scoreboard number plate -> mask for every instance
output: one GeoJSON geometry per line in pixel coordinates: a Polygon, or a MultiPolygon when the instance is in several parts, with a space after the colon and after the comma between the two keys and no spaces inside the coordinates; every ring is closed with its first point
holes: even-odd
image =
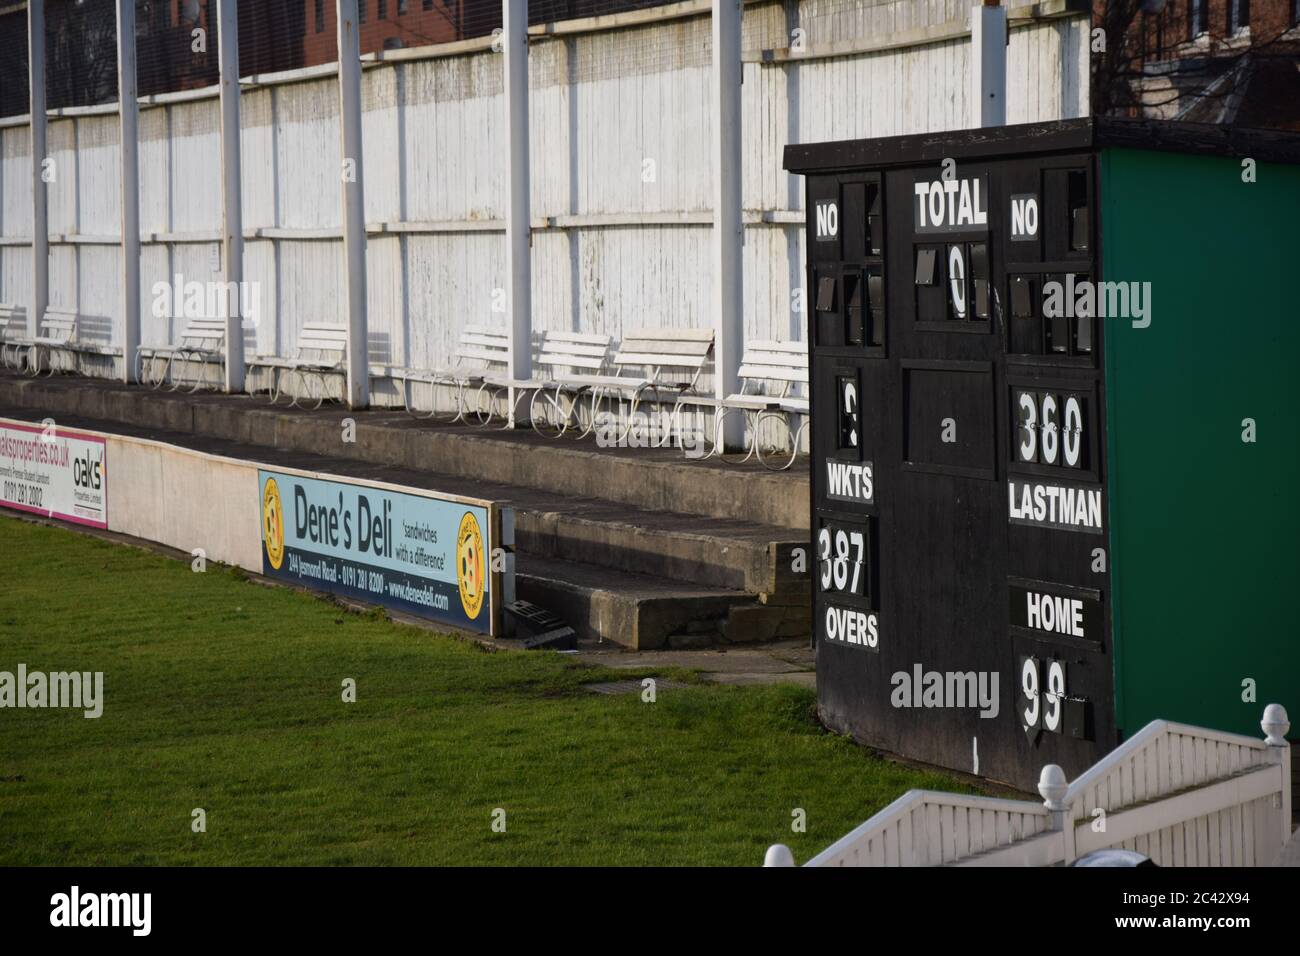
{"type": "Polygon", "coordinates": [[[1040,392],[1017,388],[1013,393],[1012,408],[1016,418],[1014,425],[1017,438],[1015,454],[1016,462],[1074,469],[1084,468],[1084,400],[1080,395],[1068,393],[1040,392]]]}
{"type": "Polygon", "coordinates": [[[818,553],[821,591],[863,597],[867,596],[866,581],[868,567],[866,551],[868,545],[866,528],[862,526],[844,525],[828,521],[818,532],[818,553]]]}
{"type": "Polygon", "coordinates": [[[879,646],[879,614],[873,606],[871,577],[872,563],[871,525],[869,521],[861,521],[820,518],[816,541],[818,590],[821,597],[820,638],[830,643],[875,652],[879,646]]]}
{"type": "Polygon", "coordinates": [[[1044,732],[1081,739],[1085,737],[1086,699],[1068,697],[1066,662],[1056,658],[1044,660],[1028,655],[1019,657],[1019,681],[1020,693],[1017,708],[1021,724],[1031,742],[1044,732]]]}

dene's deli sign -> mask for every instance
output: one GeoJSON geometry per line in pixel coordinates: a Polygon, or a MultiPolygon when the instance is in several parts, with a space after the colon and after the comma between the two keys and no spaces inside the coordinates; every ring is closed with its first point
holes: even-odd
{"type": "Polygon", "coordinates": [[[104,438],[50,425],[40,426],[5,420],[0,422],[0,506],[107,529],[107,446],[104,438]]]}
{"type": "Polygon", "coordinates": [[[259,469],[263,571],[265,575],[375,603],[489,634],[492,623],[491,523],[488,507],[432,494],[413,494],[325,476],[310,476],[259,469]]]}

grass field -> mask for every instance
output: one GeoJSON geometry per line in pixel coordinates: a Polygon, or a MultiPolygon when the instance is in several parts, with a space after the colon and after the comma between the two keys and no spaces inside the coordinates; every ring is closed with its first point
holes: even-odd
{"type": "Polygon", "coordinates": [[[789,686],[751,687],[700,686],[659,692],[657,702],[592,694],[582,684],[630,675],[587,666],[555,653],[490,652],[473,643],[343,610],[325,599],[255,583],[223,567],[195,574],[185,562],[0,515],[0,671],[103,671],[104,711],[98,720],[71,710],[0,709],[0,864],[197,864],[485,864],[758,865],[769,843],[786,842],[801,862],[912,786],[964,789],[946,776],[921,773],[882,761],[816,725],[811,692],[789,686]],[[356,680],[357,702],[342,702],[343,679],[356,680]],[[795,808],[806,811],[806,834],[790,830],[795,808]],[[192,832],[193,809],[206,811],[207,832],[192,832]],[[491,829],[494,809],[505,809],[505,833],[491,829]]]}

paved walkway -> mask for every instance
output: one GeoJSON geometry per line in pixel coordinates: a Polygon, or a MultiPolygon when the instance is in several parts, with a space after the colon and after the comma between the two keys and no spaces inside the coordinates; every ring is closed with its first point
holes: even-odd
{"type": "Polygon", "coordinates": [[[662,650],[631,652],[612,644],[580,644],[577,656],[585,662],[613,668],[680,667],[699,670],[715,683],[741,685],[790,683],[811,688],[815,686],[814,657],[807,640],[799,639],[758,644],[696,650],[662,650]]]}

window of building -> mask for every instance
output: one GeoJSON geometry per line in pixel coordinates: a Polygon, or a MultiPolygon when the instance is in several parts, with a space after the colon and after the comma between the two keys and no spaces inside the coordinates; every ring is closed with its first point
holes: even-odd
{"type": "Polygon", "coordinates": [[[397,13],[399,16],[404,15],[408,12],[408,0],[398,0],[397,5],[397,13]]]}
{"type": "Polygon", "coordinates": [[[1189,40],[1208,32],[1208,0],[1189,0],[1188,7],[1189,40]]]}
{"type": "Polygon", "coordinates": [[[314,9],[315,32],[320,33],[324,31],[325,27],[324,0],[315,0],[314,9]]]}
{"type": "Polygon", "coordinates": [[[358,0],[358,22],[363,24],[367,22],[367,0],[358,0]]]}
{"type": "Polygon", "coordinates": [[[1230,36],[1249,28],[1250,16],[1250,5],[1249,0],[1229,0],[1227,7],[1228,19],[1227,31],[1230,36]]]}
{"type": "MultiPolygon", "coordinates": [[[[422,10],[427,11],[431,11],[433,8],[433,0],[422,0],[422,10]]],[[[1300,3],[1300,0],[1297,0],[1297,3],[1300,3]]]]}
{"type": "Polygon", "coordinates": [[[387,0],[378,0],[378,19],[383,20],[387,18],[387,0]]]}

